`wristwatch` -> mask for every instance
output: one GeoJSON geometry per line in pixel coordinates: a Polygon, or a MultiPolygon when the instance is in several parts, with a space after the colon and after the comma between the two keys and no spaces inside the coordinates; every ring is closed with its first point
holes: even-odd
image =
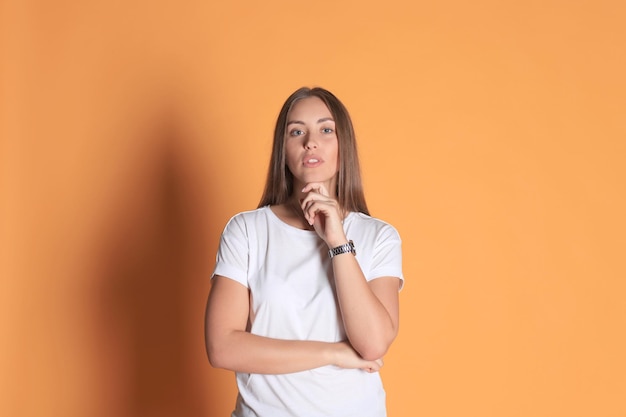
{"type": "Polygon", "coordinates": [[[356,256],[356,252],[354,244],[352,240],[351,239],[348,243],[338,246],[329,250],[329,257],[332,259],[334,256],[339,255],[345,253],[351,253],[356,256]]]}

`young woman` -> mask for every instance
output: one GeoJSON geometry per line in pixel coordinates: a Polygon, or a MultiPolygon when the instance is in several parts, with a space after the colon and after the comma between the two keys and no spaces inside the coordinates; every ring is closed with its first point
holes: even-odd
{"type": "Polygon", "coordinates": [[[398,293],[403,283],[400,236],[391,225],[369,216],[363,193],[354,132],[348,111],[333,94],[321,88],[301,88],[293,93],[281,108],[275,128],[273,149],[265,189],[258,209],[233,216],[222,233],[206,315],[206,347],[212,366],[235,371],[239,393],[233,417],[334,416],[382,417],[386,415],[385,394],[378,371],[383,364],[382,358],[397,335],[399,318],[398,293]]]}

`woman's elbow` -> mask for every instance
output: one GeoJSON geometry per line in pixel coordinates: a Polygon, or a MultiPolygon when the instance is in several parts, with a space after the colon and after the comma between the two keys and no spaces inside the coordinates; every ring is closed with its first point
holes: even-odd
{"type": "Polygon", "coordinates": [[[359,346],[353,346],[355,349],[363,359],[371,361],[383,358],[387,352],[392,343],[395,338],[395,334],[385,338],[378,338],[380,339],[372,338],[367,340],[359,346]]]}
{"type": "Polygon", "coordinates": [[[209,355],[209,363],[213,368],[220,369],[229,369],[224,363],[224,362],[214,356],[209,355]]]}
{"type": "Polygon", "coordinates": [[[224,351],[224,349],[219,349],[217,346],[207,345],[207,354],[210,365],[214,368],[229,369],[228,364],[229,362],[228,357],[224,351]]]}
{"type": "Polygon", "coordinates": [[[224,347],[224,343],[222,343],[207,336],[205,344],[207,354],[210,365],[215,368],[228,369],[229,358],[228,353],[228,349],[224,347]]]}
{"type": "Polygon", "coordinates": [[[388,345],[381,345],[379,346],[368,346],[358,351],[359,355],[364,359],[370,361],[374,361],[383,358],[387,352],[388,348],[388,345]]]}

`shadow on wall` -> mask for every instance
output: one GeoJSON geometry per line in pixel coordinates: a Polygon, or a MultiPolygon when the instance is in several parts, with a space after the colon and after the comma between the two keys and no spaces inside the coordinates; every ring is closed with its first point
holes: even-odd
{"type": "Polygon", "coordinates": [[[95,332],[101,361],[98,366],[102,379],[102,407],[109,410],[107,414],[119,417],[196,416],[217,415],[209,409],[220,392],[206,387],[223,382],[207,381],[209,366],[204,349],[203,316],[212,265],[206,227],[223,227],[208,224],[208,189],[194,169],[193,155],[185,153],[184,145],[187,139],[180,134],[176,118],[169,114],[151,128],[137,157],[127,175],[120,176],[125,183],[119,185],[119,194],[112,203],[113,212],[107,223],[98,263],[96,322],[99,328],[95,332]]]}

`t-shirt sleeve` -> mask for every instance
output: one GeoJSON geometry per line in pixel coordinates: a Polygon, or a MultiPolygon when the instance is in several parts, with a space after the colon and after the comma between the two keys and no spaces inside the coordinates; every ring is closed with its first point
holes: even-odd
{"type": "Polygon", "coordinates": [[[237,215],[230,219],[221,235],[220,242],[216,258],[216,263],[212,278],[217,275],[223,276],[238,282],[248,288],[248,275],[249,243],[246,225],[243,216],[237,215]]]}
{"type": "Polygon", "coordinates": [[[371,266],[369,273],[368,280],[387,276],[392,277],[396,277],[400,279],[400,290],[404,284],[404,279],[402,271],[402,258],[401,239],[396,229],[389,224],[385,224],[378,234],[376,239],[371,266]]]}

